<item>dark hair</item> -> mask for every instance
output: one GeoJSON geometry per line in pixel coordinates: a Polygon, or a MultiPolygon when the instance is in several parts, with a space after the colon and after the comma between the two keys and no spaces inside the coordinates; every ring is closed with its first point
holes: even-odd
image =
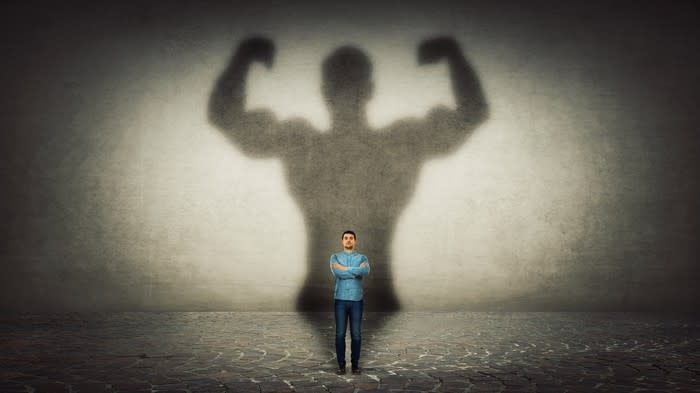
{"type": "Polygon", "coordinates": [[[355,240],[357,239],[357,238],[356,234],[352,231],[350,230],[346,230],[346,232],[345,230],[341,236],[341,239],[343,239],[345,234],[352,234],[355,240]]]}

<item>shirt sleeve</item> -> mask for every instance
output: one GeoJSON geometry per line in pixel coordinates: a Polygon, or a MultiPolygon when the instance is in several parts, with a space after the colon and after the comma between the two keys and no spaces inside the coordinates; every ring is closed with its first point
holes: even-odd
{"type": "Polygon", "coordinates": [[[343,270],[335,268],[333,268],[333,264],[336,263],[340,264],[335,254],[333,254],[330,259],[329,265],[332,273],[334,276],[340,279],[355,279],[353,278],[357,277],[348,270],[343,270]]]}
{"type": "Polygon", "coordinates": [[[365,264],[365,266],[363,267],[349,267],[348,270],[350,273],[358,277],[362,277],[368,275],[370,271],[370,265],[368,260],[364,255],[360,264],[365,264]]]}

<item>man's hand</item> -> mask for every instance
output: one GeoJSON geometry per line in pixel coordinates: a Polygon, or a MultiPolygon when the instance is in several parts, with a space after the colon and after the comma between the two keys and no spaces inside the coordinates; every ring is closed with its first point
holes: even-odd
{"type": "Polygon", "coordinates": [[[449,56],[451,56],[460,52],[459,46],[453,38],[447,37],[438,37],[423,41],[418,48],[418,62],[422,65],[435,63],[449,56]]]}
{"type": "Polygon", "coordinates": [[[366,262],[362,262],[360,265],[360,267],[367,267],[367,263],[366,262]]]}
{"type": "Polygon", "coordinates": [[[337,263],[335,263],[331,266],[335,269],[343,270],[347,270],[349,269],[345,266],[341,265],[337,263]]]}
{"type": "Polygon", "coordinates": [[[275,48],[273,43],[270,39],[263,37],[252,37],[243,41],[239,46],[236,55],[250,62],[261,62],[268,68],[272,67],[275,53],[275,48]]]}

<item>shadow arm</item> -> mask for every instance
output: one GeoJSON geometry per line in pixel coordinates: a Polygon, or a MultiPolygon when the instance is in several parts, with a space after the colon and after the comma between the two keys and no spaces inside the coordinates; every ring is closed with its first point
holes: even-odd
{"type": "Polygon", "coordinates": [[[239,46],[229,64],[216,82],[209,98],[208,107],[208,119],[214,125],[235,144],[239,146],[246,152],[256,154],[273,153],[279,146],[276,139],[278,132],[279,124],[274,115],[269,111],[264,110],[250,111],[245,110],[245,97],[246,85],[249,69],[254,63],[259,62],[270,68],[272,64],[274,49],[272,42],[263,38],[252,38],[242,42],[239,46]]]}
{"type": "Polygon", "coordinates": [[[419,63],[424,64],[434,64],[444,59],[447,63],[451,84],[452,91],[456,105],[456,109],[449,109],[445,107],[439,107],[430,111],[422,128],[426,131],[425,136],[429,141],[425,147],[432,153],[443,153],[454,149],[461,145],[476,127],[483,123],[489,117],[489,109],[483,90],[476,73],[469,63],[456,41],[448,37],[440,37],[423,42],[419,48],[419,63]]]}
{"type": "Polygon", "coordinates": [[[485,98],[483,90],[474,70],[468,62],[460,49],[455,46],[455,49],[448,52],[446,56],[447,61],[452,84],[452,90],[457,107],[455,111],[459,121],[468,128],[474,128],[483,122],[488,118],[489,112],[488,105],[485,98]]]}

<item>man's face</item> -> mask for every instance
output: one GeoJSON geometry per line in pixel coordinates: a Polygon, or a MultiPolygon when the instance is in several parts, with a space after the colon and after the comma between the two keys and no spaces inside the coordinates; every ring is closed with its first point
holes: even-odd
{"type": "Polygon", "coordinates": [[[351,234],[344,234],[343,237],[342,242],[344,249],[349,250],[353,250],[355,246],[356,241],[354,236],[351,234]]]}

